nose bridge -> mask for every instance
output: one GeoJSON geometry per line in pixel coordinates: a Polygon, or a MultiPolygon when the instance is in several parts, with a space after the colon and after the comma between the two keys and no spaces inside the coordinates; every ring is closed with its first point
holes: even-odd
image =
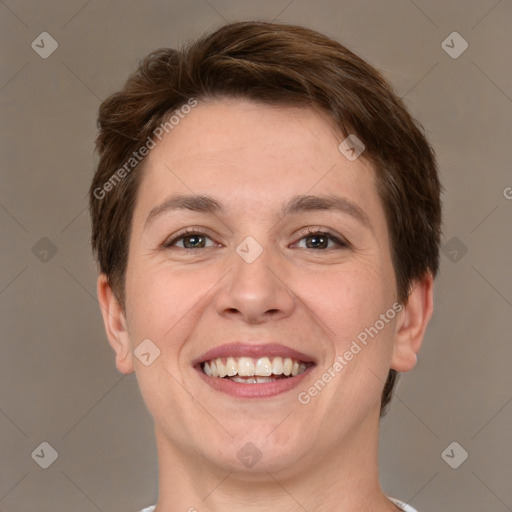
{"type": "Polygon", "coordinates": [[[234,256],[234,281],[238,284],[251,287],[255,293],[259,287],[267,293],[278,284],[274,282],[279,271],[277,260],[273,254],[273,248],[267,245],[265,249],[250,236],[236,248],[236,256],[234,256]]]}
{"type": "Polygon", "coordinates": [[[287,316],[291,313],[294,304],[293,295],[285,282],[283,260],[273,253],[272,246],[264,248],[254,237],[246,237],[236,248],[235,252],[232,256],[232,268],[225,286],[219,292],[217,302],[218,313],[224,315],[228,313],[241,315],[246,321],[255,322],[262,321],[269,317],[275,318],[287,316]]]}

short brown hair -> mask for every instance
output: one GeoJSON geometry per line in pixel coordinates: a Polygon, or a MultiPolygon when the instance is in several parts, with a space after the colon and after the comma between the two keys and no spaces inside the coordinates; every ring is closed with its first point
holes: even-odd
{"type": "MultiPolygon", "coordinates": [[[[179,50],[163,48],[148,54],[128,79],[123,89],[104,100],[99,109],[97,147],[100,159],[90,188],[90,210],[92,221],[92,244],[101,272],[105,273],[117,298],[124,305],[124,283],[132,218],[142,167],[136,160],[131,170],[126,164],[161,124],[190,99],[226,97],[241,97],[268,104],[313,107],[329,113],[343,137],[354,133],[365,145],[364,156],[375,168],[378,193],[384,207],[390,236],[398,300],[406,304],[410,286],[428,272],[435,276],[438,270],[441,227],[440,186],[435,155],[420,126],[409,114],[403,103],[378,71],[339,43],[319,33],[303,27],[265,22],[239,22],[226,25],[179,50]]],[[[397,371],[390,370],[382,395],[381,415],[385,413],[397,378],[397,371]]]]}

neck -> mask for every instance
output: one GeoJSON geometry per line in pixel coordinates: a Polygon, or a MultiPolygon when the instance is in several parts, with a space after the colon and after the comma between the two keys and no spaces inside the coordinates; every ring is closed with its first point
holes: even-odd
{"type": "Polygon", "coordinates": [[[358,512],[363,509],[378,512],[394,512],[399,510],[381,491],[378,475],[378,439],[379,417],[372,414],[365,423],[345,437],[343,442],[327,453],[310,455],[305,453],[301,467],[270,471],[263,468],[258,472],[240,473],[235,469],[220,467],[210,460],[201,458],[187,449],[181,448],[172,443],[157,426],[155,430],[159,460],[159,494],[156,512],[219,512],[229,510],[240,512],[302,512],[306,511],[339,512],[358,512]]]}

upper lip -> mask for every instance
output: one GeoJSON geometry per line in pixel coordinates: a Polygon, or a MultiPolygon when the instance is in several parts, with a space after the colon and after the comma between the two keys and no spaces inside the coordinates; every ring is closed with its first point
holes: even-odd
{"type": "Polygon", "coordinates": [[[209,350],[194,360],[193,366],[218,358],[231,357],[249,357],[258,358],[266,356],[281,357],[287,357],[309,363],[316,363],[314,357],[291,348],[280,344],[272,343],[261,344],[253,343],[235,342],[221,345],[209,350]]]}

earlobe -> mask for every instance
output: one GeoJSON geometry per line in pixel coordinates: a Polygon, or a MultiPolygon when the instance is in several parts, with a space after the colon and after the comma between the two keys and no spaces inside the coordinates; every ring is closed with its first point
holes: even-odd
{"type": "Polygon", "coordinates": [[[429,272],[420,280],[415,282],[413,289],[397,320],[397,331],[394,346],[391,364],[391,368],[399,372],[407,372],[413,369],[417,361],[417,354],[420,350],[426,328],[433,312],[433,275],[429,272]]]}
{"type": "Polygon", "coordinates": [[[121,305],[117,299],[105,274],[99,274],[97,282],[97,292],[106,332],[109,342],[116,354],[116,367],[121,373],[128,374],[133,373],[134,369],[133,359],[130,340],[124,311],[121,305]]]}

